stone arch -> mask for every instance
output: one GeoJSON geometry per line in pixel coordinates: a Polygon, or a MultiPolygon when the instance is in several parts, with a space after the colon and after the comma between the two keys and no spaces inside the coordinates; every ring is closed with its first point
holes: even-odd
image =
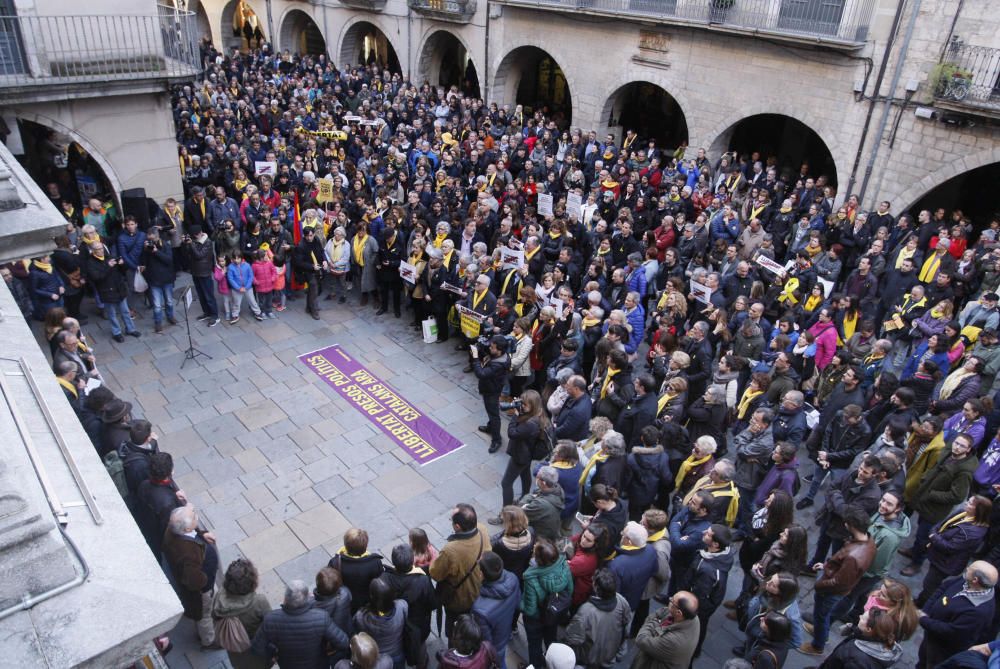
{"type": "Polygon", "coordinates": [[[565,127],[570,124],[574,115],[579,116],[579,102],[572,91],[578,90],[571,75],[567,74],[556,57],[552,55],[554,50],[545,49],[529,44],[512,47],[501,59],[494,69],[490,100],[499,104],[523,104],[527,107],[532,106],[537,102],[544,102],[553,108],[564,113],[565,119],[558,124],[565,127]],[[556,99],[547,100],[543,98],[527,101],[529,93],[524,90],[525,85],[529,86],[534,78],[537,87],[540,67],[547,66],[546,59],[554,66],[555,72],[550,71],[548,96],[556,99]],[[560,94],[563,83],[565,90],[560,94]]]}
{"type": "MultiPolygon", "coordinates": [[[[87,136],[57,120],[27,109],[15,107],[10,111],[17,119],[29,122],[52,129],[68,137],[81,146],[98,165],[111,185],[116,203],[123,189],[121,180],[112,165],[98,148],[87,136]]],[[[44,187],[44,183],[39,185],[44,187]]]]}
{"type": "Polygon", "coordinates": [[[772,116],[790,120],[802,126],[817,138],[828,156],[828,160],[834,171],[833,183],[839,183],[839,177],[847,177],[850,173],[850,168],[846,161],[850,158],[845,152],[834,150],[840,148],[828,139],[833,134],[829,128],[806,111],[790,104],[751,105],[739,107],[720,122],[710,131],[700,135],[698,147],[704,146],[712,156],[719,156],[727,149],[735,131],[740,124],[756,117],[772,116]]]}
{"type": "Polygon", "coordinates": [[[199,41],[206,36],[213,40],[213,29],[210,17],[202,1],[200,0],[190,0],[183,6],[179,0],[164,0],[164,2],[179,10],[193,12],[195,19],[195,25],[197,29],[197,38],[199,41]]]}
{"type": "Polygon", "coordinates": [[[267,31],[266,14],[261,13],[255,5],[247,0],[229,0],[222,10],[220,32],[222,43],[221,47],[228,50],[234,48],[244,49],[248,48],[248,41],[241,35],[233,36],[233,20],[238,6],[241,2],[252,10],[257,17],[259,30],[264,36],[264,40],[268,39],[267,31]]]}
{"type": "MultiPolygon", "coordinates": [[[[913,183],[893,199],[893,211],[906,211],[915,205],[924,195],[953,178],[982,167],[988,166],[995,163],[1000,163],[1000,147],[996,147],[952,161],[947,161],[942,167],[913,183]],[[902,203],[906,204],[901,207],[897,206],[902,203]]],[[[875,196],[880,199],[886,199],[879,195],[875,196]]]]}
{"type": "Polygon", "coordinates": [[[377,17],[373,15],[366,15],[354,19],[345,24],[341,34],[337,53],[339,58],[337,66],[342,69],[359,65],[358,57],[365,48],[366,39],[374,40],[376,60],[382,63],[385,68],[395,72],[402,72],[401,62],[398,56],[398,51],[393,44],[388,32],[380,23],[377,17]]]}
{"type": "Polygon", "coordinates": [[[469,91],[475,97],[480,97],[481,87],[481,70],[466,42],[460,35],[444,29],[432,28],[428,32],[418,53],[414,81],[419,85],[428,80],[432,86],[457,84],[463,90],[467,89],[464,83],[472,83],[469,91]],[[452,62],[465,59],[469,63],[463,68],[459,63],[446,74],[445,68],[452,62]],[[454,69],[458,69],[458,81],[448,81],[456,78],[454,69]]]}
{"type": "Polygon", "coordinates": [[[292,8],[287,10],[279,22],[278,43],[278,49],[282,51],[287,50],[292,53],[318,55],[327,53],[327,46],[325,38],[317,22],[307,13],[300,9],[292,8]]]}
{"type": "Polygon", "coordinates": [[[617,132],[619,145],[628,129],[636,130],[640,138],[645,139],[652,137],[657,139],[657,146],[662,149],[674,148],[689,139],[689,130],[684,108],[679,97],[660,84],[643,78],[637,78],[618,85],[606,96],[599,120],[601,127],[617,132]],[[636,104],[641,98],[643,109],[635,109],[636,104]],[[661,119],[665,116],[669,118],[666,122],[661,119]]]}

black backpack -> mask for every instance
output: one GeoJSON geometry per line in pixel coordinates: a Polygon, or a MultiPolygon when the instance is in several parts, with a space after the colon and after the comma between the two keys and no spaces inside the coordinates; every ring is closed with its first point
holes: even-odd
{"type": "Polygon", "coordinates": [[[547,426],[540,430],[538,437],[532,445],[531,449],[531,453],[533,460],[542,461],[548,461],[554,449],[555,441],[554,429],[550,421],[547,426]]]}

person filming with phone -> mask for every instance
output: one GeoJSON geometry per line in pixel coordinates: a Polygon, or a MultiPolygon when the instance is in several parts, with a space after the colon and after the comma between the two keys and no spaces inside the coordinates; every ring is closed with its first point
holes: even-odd
{"type": "Polygon", "coordinates": [[[478,390],[482,398],[488,418],[488,423],[478,427],[479,431],[491,435],[490,454],[497,452],[502,446],[499,398],[508,376],[509,364],[507,339],[501,335],[494,335],[488,339],[488,348],[482,347],[483,337],[470,345],[470,353],[473,359],[473,370],[478,380],[478,390]]]}

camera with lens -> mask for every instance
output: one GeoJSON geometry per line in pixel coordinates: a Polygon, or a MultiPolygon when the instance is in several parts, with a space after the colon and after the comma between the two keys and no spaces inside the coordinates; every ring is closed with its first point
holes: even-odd
{"type": "Polygon", "coordinates": [[[490,352],[491,338],[492,337],[485,335],[479,337],[475,340],[474,345],[477,350],[478,356],[480,360],[488,360],[491,356],[490,352]]]}
{"type": "Polygon", "coordinates": [[[507,402],[499,402],[499,409],[502,411],[507,411],[512,410],[520,411],[522,404],[522,398],[517,398],[507,402]]]}

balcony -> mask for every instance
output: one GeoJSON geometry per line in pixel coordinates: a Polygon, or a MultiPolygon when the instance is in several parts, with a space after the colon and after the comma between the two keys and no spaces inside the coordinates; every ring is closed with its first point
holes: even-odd
{"type": "Polygon", "coordinates": [[[964,111],[977,111],[993,117],[1000,116],[1000,49],[967,45],[958,36],[953,36],[942,61],[932,72],[929,81],[933,87],[933,94],[937,102],[950,107],[960,108],[964,111]]]}
{"type": "Polygon", "coordinates": [[[367,10],[375,12],[381,12],[384,8],[387,0],[340,0],[340,3],[345,6],[354,8],[367,10]]]}
{"type": "Polygon", "coordinates": [[[609,17],[683,25],[752,36],[757,34],[794,42],[820,43],[834,48],[857,49],[864,45],[876,0],[494,0],[503,4],[569,12],[585,12],[609,17]]]}
{"type": "Polygon", "coordinates": [[[94,89],[94,83],[110,87],[122,81],[132,86],[145,80],[168,81],[191,80],[201,69],[198,35],[194,13],[177,11],[170,7],[159,6],[157,15],[116,15],[0,16],[0,86],[6,102],[25,97],[36,99],[40,89],[47,87],[55,91],[87,93],[85,89],[94,89]]]}
{"type": "Polygon", "coordinates": [[[408,0],[410,9],[430,18],[457,23],[469,23],[476,10],[476,0],[408,0]]]}

